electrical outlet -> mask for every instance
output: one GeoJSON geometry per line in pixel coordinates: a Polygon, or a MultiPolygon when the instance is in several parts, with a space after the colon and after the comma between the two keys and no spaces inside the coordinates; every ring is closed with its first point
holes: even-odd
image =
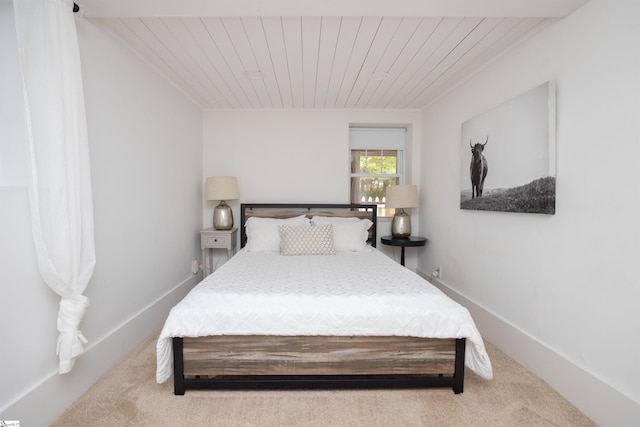
{"type": "Polygon", "coordinates": [[[192,266],[191,271],[192,269],[192,274],[197,274],[200,270],[200,262],[197,260],[193,260],[192,262],[192,266]]]}
{"type": "Polygon", "coordinates": [[[432,277],[436,278],[440,278],[441,276],[441,269],[440,267],[436,267],[433,271],[432,273],[432,277]]]}

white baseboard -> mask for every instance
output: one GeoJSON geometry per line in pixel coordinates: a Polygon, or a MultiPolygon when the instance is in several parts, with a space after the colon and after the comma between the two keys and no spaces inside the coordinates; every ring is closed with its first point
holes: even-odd
{"type": "Polygon", "coordinates": [[[97,381],[153,333],[161,328],[170,309],[183,298],[190,289],[201,280],[201,276],[197,275],[187,279],[163,295],[100,339],[87,346],[83,355],[77,360],[73,370],[68,374],[60,375],[55,371],[43,377],[41,381],[21,396],[0,411],[0,420],[6,415],[11,419],[16,419],[15,414],[20,414],[20,425],[37,427],[50,425],[79,397],[84,393],[97,381]]]}
{"type": "Polygon", "coordinates": [[[427,279],[451,298],[467,308],[471,314],[484,339],[492,343],[520,364],[553,387],[560,394],[600,426],[627,426],[636,425],[640,419],[640,404],[574,363],[517,327],[458,292],[438,278],[434,278],[421,271],[416,271],[419,275],[427,279]]]}

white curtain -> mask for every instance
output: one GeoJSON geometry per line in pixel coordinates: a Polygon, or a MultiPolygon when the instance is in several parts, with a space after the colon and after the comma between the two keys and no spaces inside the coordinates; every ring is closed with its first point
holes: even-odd
{"type": "Polygon", "coordinates": [[[65,0],[13,0],[20,62],[22,71],[27,131],[27,140],[30,169],[29,189],[32,219],[32,230],[40,273],[48,286],[61,296],[57,324],[59,334],[57,347],[60,374],[67,373],[72,369],[76,358],[83,352],[83,343],[87,342],[79,329],[80,322],[89,304],[88,298],[82,295],[93,273],[95,261],[92,200],[87,132],[78,42],[73,11],[73,2],[65,0]]]}

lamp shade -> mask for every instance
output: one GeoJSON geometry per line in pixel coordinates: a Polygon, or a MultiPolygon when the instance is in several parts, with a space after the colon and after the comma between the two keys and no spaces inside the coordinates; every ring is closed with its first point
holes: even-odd
{"type": "Polygon", "coordinates": [[[390,208],[415,208],[419,207],[417,185],[393,185],[386,188],[386,196],[385,207],[390,208]]]}
{"type": "Polygon", "coordinates": [[[239,199],[239,191],[237,177],[227,176],[219,176],[217,177],[209,177],[206,179],[205,200],[234,200],[239,199]]]}

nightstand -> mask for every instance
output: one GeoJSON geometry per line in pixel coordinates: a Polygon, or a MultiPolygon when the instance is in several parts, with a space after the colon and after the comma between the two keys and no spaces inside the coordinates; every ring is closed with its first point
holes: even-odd
{"type": "Polygon", "coordinates": [[[385,236],[381,238],[381,243],[386,245],[395,246],[401,247],[401,265],[404,266],[405,264],[405,247],[414,247],[425,246],[428,239],[424,237],[412,236],[405,238],[398,238],[391,236],[385,236]]]}
{"type": "Polygon", "coordinates": [[[201,245],[203,261],[203,278],[212,273],[214,269],[213,262],[213,249],[227,249],[227,261],[235,254],[237,242],[237,233],[238,229],[234,228],[230,230],[217,230],[213,228],[208,228],[200,232],[201,236],[201,245]]]}

